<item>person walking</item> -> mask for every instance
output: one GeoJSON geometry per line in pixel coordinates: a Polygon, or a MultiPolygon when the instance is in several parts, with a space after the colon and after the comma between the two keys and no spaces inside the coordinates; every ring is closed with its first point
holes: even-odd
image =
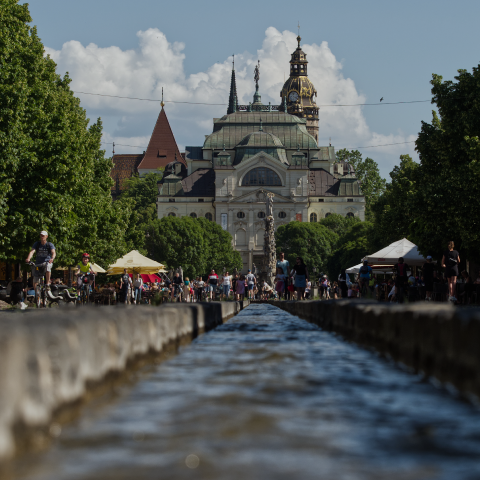
{"type": "Polygon", "coordinates": [[[348,296],[347,277],[346,270],[342,269],[338,277],[338,280],[341,293],[341,298],[347,298],[348,296]]]}
{"type": "Polygon", "coordinates": [[[432,299],[433,288],[434,280],[434,272],[435,266],[432,261],[432,257],[427,255],[427,260],[422,267],[423,279],[425,286],[425,301],[431,301],[432,299]]]}
{"type": "Polygon", "coordinates": [[[246,278],[247,283],[248,287],[248,298],[253,300],[254,296],[254,288],[257,281],[255,275],[251,273],[253,272],[249,269],[246,278]]]}
{"type": "Polygon", "coordinates": [[[236,283],[235,293],[237,302],[238,301],[242,301],[244,300],[245,292],[245,278],[242,274],[236,283]]]}
{"type": "Polygon", "coordinates": [[[177,301],[181,301],[183,279],[181,275],[177,272],[174,277],[173,280],[172,284],[171,297],[172,302],[175,301],[175,295],[177,295],[177,301]]]}
{"type": "Polygon", "coordinates": [[[393,270],[396,274],[395,283],[395,295],[397,299],[398,303],[403,303],[404,297],[404,292],[408,279],[407,270],[409,269],[408,265],[404,262],[404,258],[400,257],[397,264],[394,265],[393,270]]]}
{"type": "Polygon", "coordinates": [[[122,295],[123,301],[125,305],[128,303],[129,291],[132,284],[132,281],[128,273],[127,274],[127,269],[124,269],[124,273],[122,275],[120,285],[120,290],[122,295]]]}
{"type": "Polygon", "coordinates": [[[189,277],[186,277],[184,282],[183,291],[183,301],[188,302],[190,302],[190,282],[189,277]]]}
{"type": "Polygon", "coordinates": [[[215,294],[218,283],[218,276],[212,268],[210,275],[209,273],[208,281],[208,285],[210,296],[210,300],[215,300],[215,294]]]}
{"type": "Polygon", "coordinates": [[[449,301],[455,302],[457,301],[456,294],[456,281],[459,274],[458,267],[460,261],[459,252],[454,249],[454,242],[450,241],[447,246],[448,248],[444,253],[442,259],[442,266],[446,268],[445,275],[447,279],[448,283],[449,301]]]}
{"type": "Polygon", "coordinates": [[[227,270],[223,276],[223,297],[227,297],[226,298],[227,301],[229,299],[230,287],[231,289],[232,276],[230,276],[227,270]]]}
{"type": "Polygon", "coordinates": [[[141,303],[141,296],[143,285],[143,280],[140,274],[136,274],[136,278],[134,282],[133,281],[134,293],[134,304],[138,304],[141,303]]]}
{"type": "MultiPolygon", "coordinates": [[[[288,291],[287,290],[289,278],[289,274],[290,266],[288,260],[285,259],[285,255],[282,251],[279,256],[279,259],[276,264],[277,269],[280,268],[282,269],[284,276],[284,287],[283,289],[285,300],[287,300],[288,291]]],[[[280,292],[279,295],[280,297],[280,292]]]]}
{"type": "Polygon", "coordinates": [[[295,280],[294,286],[297,293],[297,299],[300,300],[304,299],[304,295],[306,286],[306,282],[309,280],[308,270],[304,262],[302,257],[296,257],[296,264],[292,267],[291,273],[295,272],[295,280]]]}

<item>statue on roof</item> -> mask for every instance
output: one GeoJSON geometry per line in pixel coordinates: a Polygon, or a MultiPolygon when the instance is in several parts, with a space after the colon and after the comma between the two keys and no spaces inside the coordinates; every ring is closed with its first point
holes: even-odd
{"type": "Polygon", "coordinates": [[[259,59],[256,68],[255,66],[254,73],[254,78],[256,85],[258,91],[258,85],[260,77],[260,62],[259,59]]]}

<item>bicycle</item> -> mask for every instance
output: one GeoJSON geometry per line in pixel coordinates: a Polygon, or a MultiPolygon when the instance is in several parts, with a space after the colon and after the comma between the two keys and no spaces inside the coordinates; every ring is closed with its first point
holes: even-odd
{"type": "Polygon", "coordinates": [[[47,308],[47,297],[45,281],[45,276],[47,269],[47,263],[44,263],[36,265],[34,262],[29,262],[30,267],[31,265],[32,276],[38,280],[36,284],[35,291],[35,305],[39,308],[47,308]]]}
{"type": "Polygon", "coordinates": [[[85,305],[89,303],[90,291],[90,274],[86,274],[81,277],[82,281],[79,298],[79,303],[85,305]]]}
{"type": "Polygon", "coordinates": [[[368,293],[368,285],[369,279],[363,278],[364,279],[360,279],[361,285],[360,294],[361,292],[361,298],[366,298],[368,293]]]}

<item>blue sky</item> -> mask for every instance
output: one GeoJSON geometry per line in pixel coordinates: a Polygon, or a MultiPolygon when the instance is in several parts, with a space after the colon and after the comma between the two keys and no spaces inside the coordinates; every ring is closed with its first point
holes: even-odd
{"type": "MultiPolygon", "coordinates": [[[[280,103],[278,93],[283,82],[283,72],[288,73],[288,56],[294,48],[298,20],[301,26],[302,41],[309,58],[309,74],[319,94],[317,104],[375,103],[382,97],[388,102],[430,99],[430,79],[433,72],[452,80],[458,68],[470,69],[479,63],[480,32],[477,25],[480,12],[480,2],[431,0],[393,2],[340,0],[333,2],[311,1],[212,1],[90,0],[34,0],[29,3],[33,21],[47,50],[57,62],[59,74],[70,71],[73,90],[157,98],[163,85],[166,99],[215,103],[227,102],[231,54],[236,54],[241,101],[248,102],[253,92],[253,67],[258,57],[262,61],[260,87],[264,102],[280,103]]],[[[321,107],[319,143],[327,144],[330,136],[335,147],[355,147],[412,141],[420,130],[422,120],[430,122],[432,105],[427,103],[354,107],[321,107]]],[[[105,129],[105,140],[128,145],[146,146],[159,110],[157,103],[96,98],[79,95],[91,119],[102,116],[105,129]]],[[[179,145],[202,145],[205,134],[212,132],[212,118],[224,115],[225,107],[167,104],[166,110],[179,145]]],[[[415,155],[412,143],[387,147],[361,149],[363,155],[372,157],[379,163],[382,175],[387,177],[402,152],[415,155]]],[[[139,148],[117,147],[116,152],[137,152],[139,148]]]]}

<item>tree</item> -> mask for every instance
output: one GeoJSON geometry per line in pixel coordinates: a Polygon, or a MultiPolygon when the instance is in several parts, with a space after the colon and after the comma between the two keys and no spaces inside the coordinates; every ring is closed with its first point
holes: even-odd
{"type": "Polygon", "coordinates": [[[232,248],[232,237],[217,224],[202,218],[194,219],[188,216],[180,217],[167,216],[153,221],[151,225],[152,229],[146,240],[146,246],[152,258],[166,265],[170,268],[177,268],[181,266],[186,276],[193,277],[206,274],[212,268],[219,272],[223,272],[223,267],[231,271],[235,268],[242,269],[242,261],[239,253],[232,248]]]}
{"type": "Polygon", "coordinates": [[[327,269],[329,276],[334,279],[338,277],[338,275],[342,269],[351,267],[358,264],[367,255],[373,253],[371,244],[369,240],[375,228],[371,222],[366,221],[353,224],[349,230],[345,232],[344,236],[339,239],[338,243],[339,247],[331,256],[328,260],[327,269]]]}
{"type": "Polygon", "coordinates": [[[345,161],[351,164],[355,172],[356,176],[359,180],[361,185],[361,189],[366,201],[366,218],[371,220],[371,211],[372,207],[385,190],[386,182],[380,175],[378,164],[372,159],[368,157],[363,160],[362,155],[358,150],[352,150],[342,149],[336,152],[336,156],[337,162],[345,161]]]}
{"type": "Polygon", "coordinates": [[[370,243],[377,250],[397,240],[411,236],[412,226],[417,216],[417,211],[416,198],[418,187],[418,178],[419,164],[413,161],[409,155],[400,155],[400,165],[394,167],[390,174],[391,180],[386,186],[385,192],[377,201],[372,208],[375,221],[375,227],[370,236],[370,243]]]}
{"type": "Polygon", "coordinates": [[[100,148],[102,126],[100,119],[90,126],[84,110],[69,88],[70,80],[67,74],[63,79],[55,71],[56,65],[48,56],[44,57],[44,49],[35,29],[28,26],[31,21],[27,5],[18,5],[17,0],[2,0],[0,11],[0,159],[2,167],[0,171],[0,258],[18,261],[22,259],[41,230],[47,230],[51,241],[55,244],[60,262],[67,265],[77,261],[80,254],[88,248],[96,260],[107,261],[116,257],[122,246],[126,213],[113,206],[110,197],[110,177],[111,161],[104,158],[104,152],[100,148]]]}
{"type": "Polygon", "coordinates": [[[222,229],[220,225],[203,217],[195,219],[203,229],[206,246],[206,260],[207,270],[213,269],[218,272],[223,272],[223,267],[231,273],[235,268],[240,271],[243,267],[243,262],[240,253],[233,248],[232,243],[232,237],[230,233],[222,229]]]}
{"type": "Polygon", "coordinates": [[[332,253],[338,239],[338,235],[325,226],[319,223],[311,223],[294,221],[284,225],[279,226],[276,233],[276,246],[277,254],[284,252],[286,258],[292,267],[295,263],[296,256],[302,257],[305,263],[310,269],[310,274],[315,266],[320,270],[326,269],[328,258],[332,253]]]}
{"type": "Polygon", "coordinates": [[[346,240],[346,238],[354,225],[362,221],[357,217],[345,217],[339,214],[332,214],[327,217],[322,219],[321,219],[319,223],[338,235],[339,241],[341,242],[346,240]]]}
{"type": "Polygon", "coordinates": [[[128,220],[128,225],[125,236],[125,241],[129,250],[136,249],[144,254],[148,254],[145,246],[146,237],[152,229],[152,223],[157,217],[157,207],[156,203],[158,195],[158,182],[163,178],[163,169],[158,169],[158,171],[149,173],[141,177],[137,175],[125,180],[124,184],[125,188],[119,201],[121,205],[130,206],[130,214],[128,220]]]}
{"type": "Polygon", "coordinates": [[[478,200],[480,191],[480,64],[470,73],[460,69],[454,81],[443,81],[442,77],[434,74],[431,81],[432,87],[432,103],[436,104],[439,113],[434,112],[431,124],[424,122],[415,145],[420,157],[420,164],[416,202],[416,216],[412,226],[413,238],[422,253],[429,253],[438,256],[445,250],[447,241],[454,240],[456,244],[464,253],[464,257],[476,261],[480,260],[480,251],[478,247],[480,240],[480,212],[478,208],[478,200]]]}

